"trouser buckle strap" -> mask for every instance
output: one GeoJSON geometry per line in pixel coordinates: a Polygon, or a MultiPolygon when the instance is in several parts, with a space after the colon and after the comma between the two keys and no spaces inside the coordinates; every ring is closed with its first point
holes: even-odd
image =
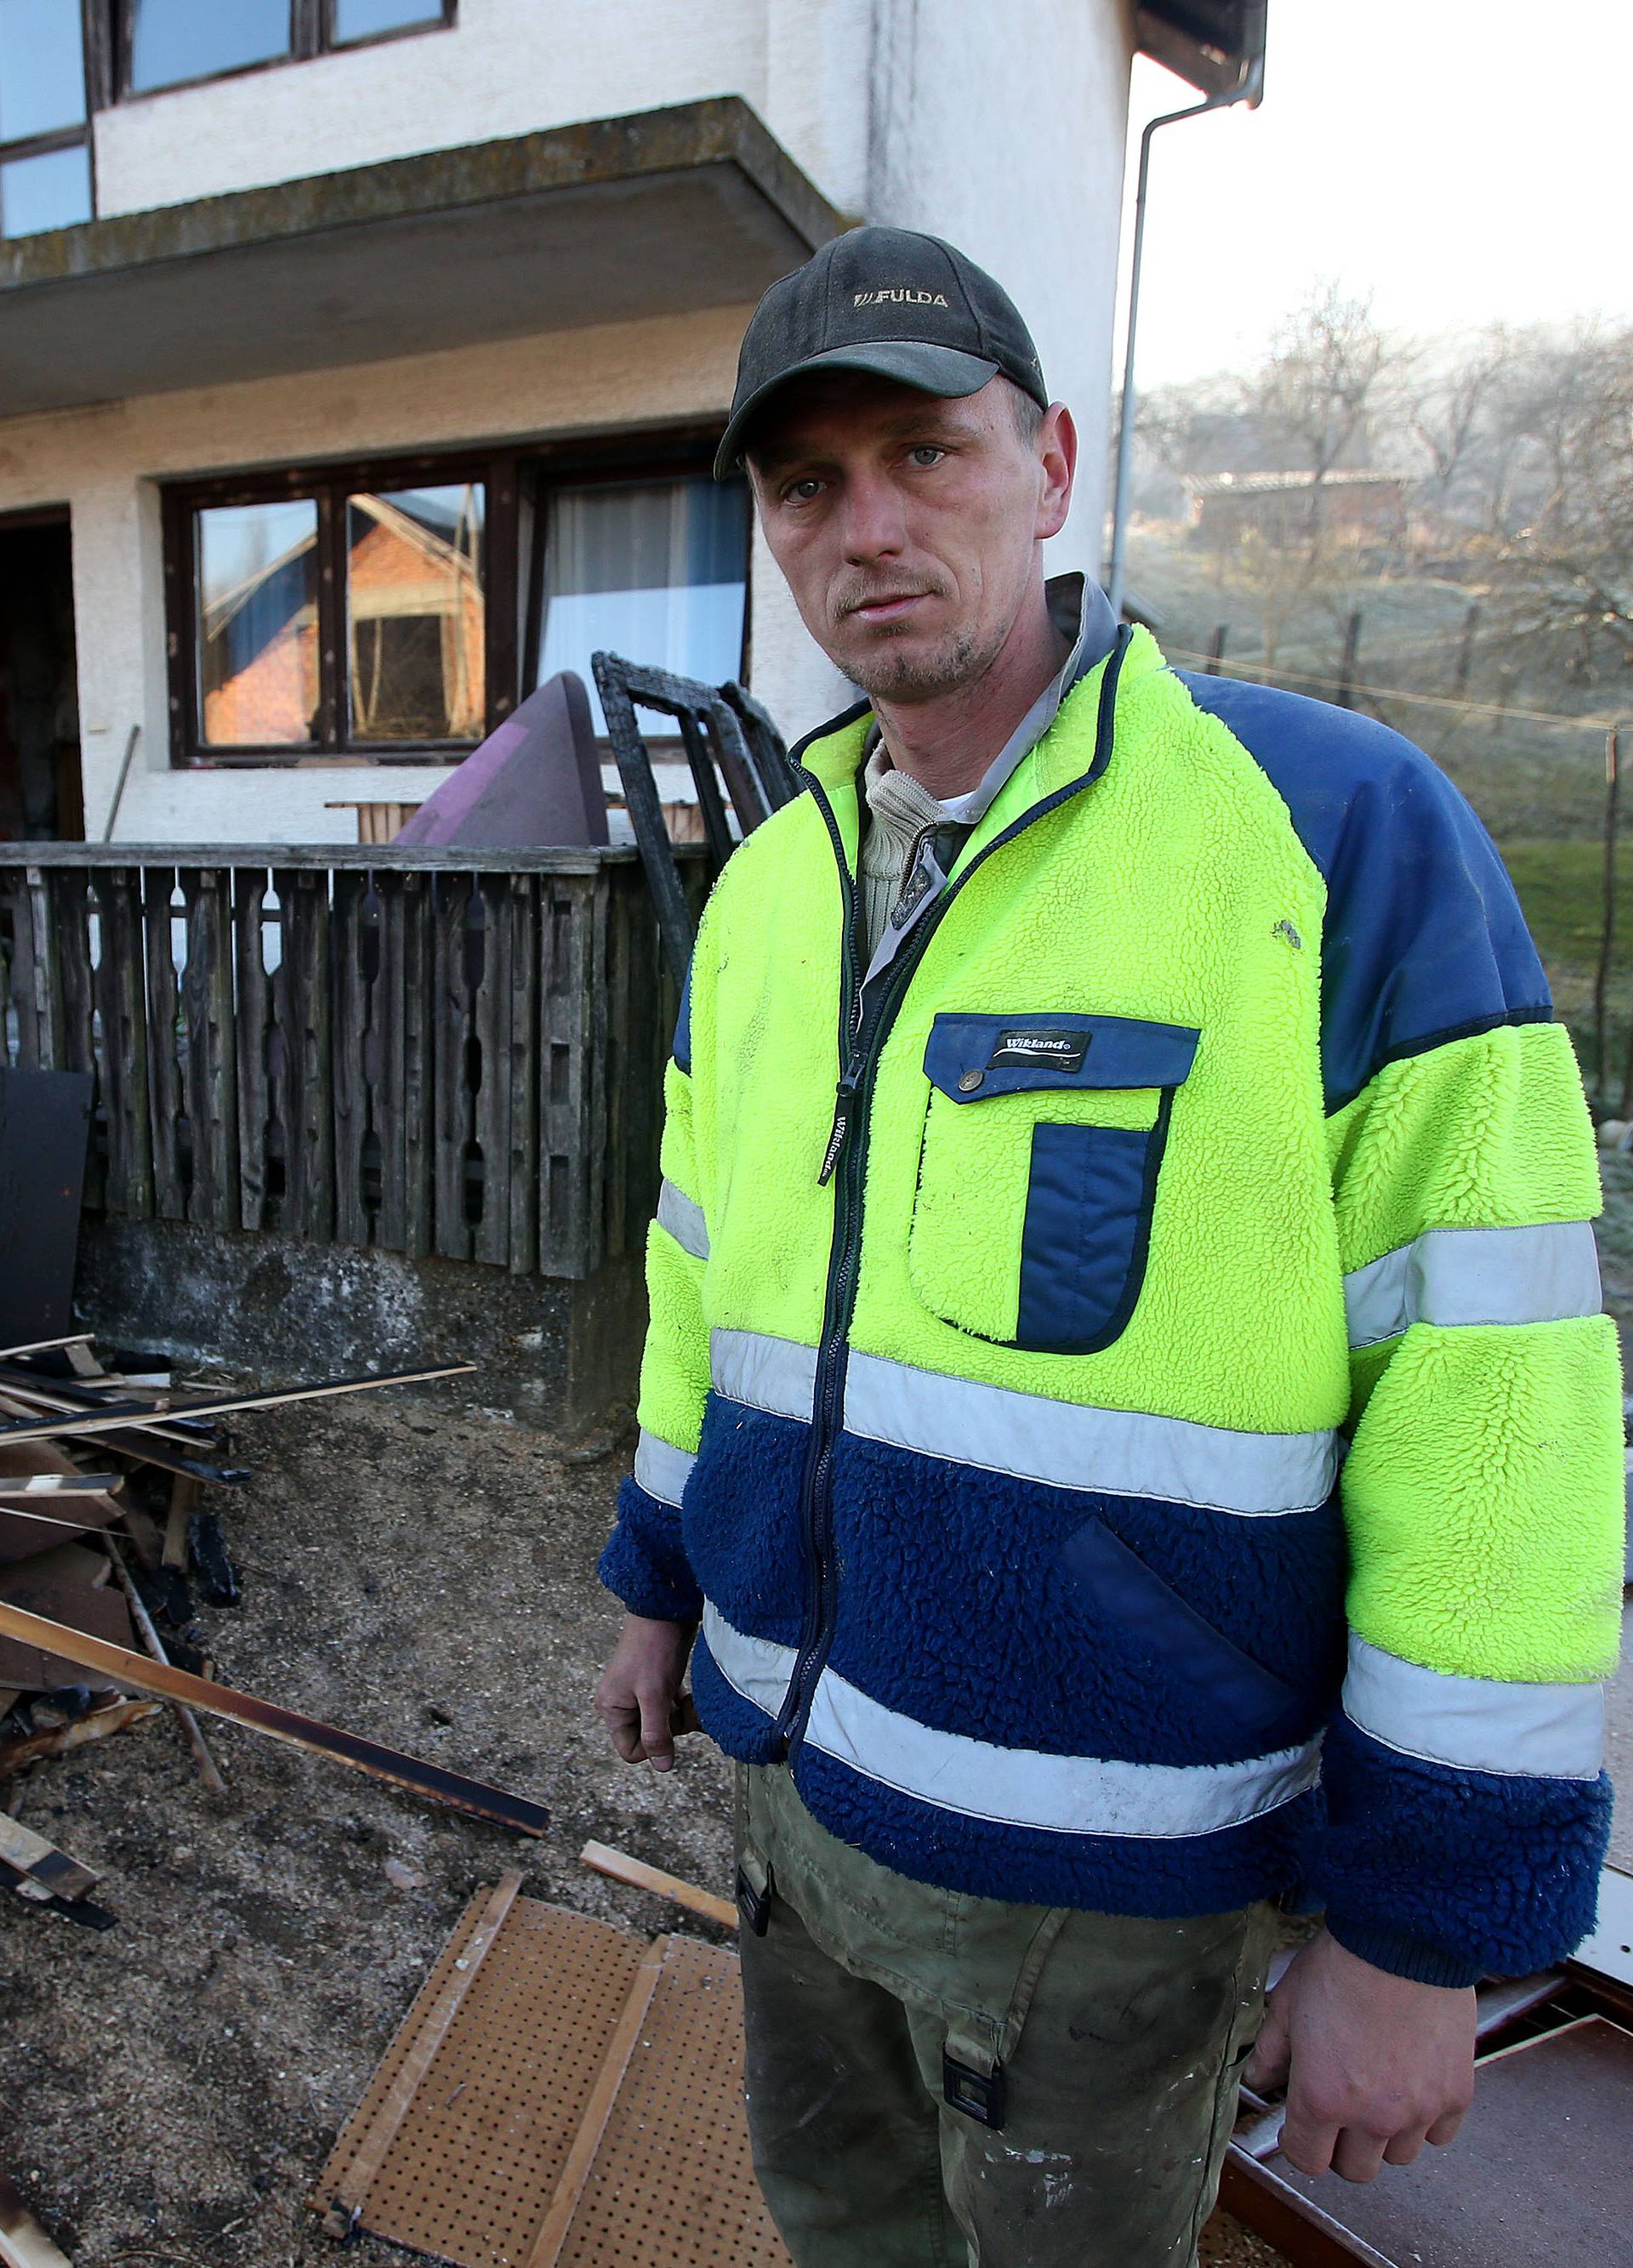
{"type": "Polygon", "coordinates": [[[1004,2122],[1007,2093],[1005,2072],[1002,2061],[963,2030],[950,2032],[942,2051],[943,2097],[950,2106],[992,2130],[1001,2129],[1004,2122]]]}
{"type": "Polygon", "coordinates": [[[743,1842],[735,1881],[735,1897],[742,1926],[756,1937],[764,1938],[767,1933],[774,1887],[771,1867],[753,1841],[745,1836],[743,1842]]]}

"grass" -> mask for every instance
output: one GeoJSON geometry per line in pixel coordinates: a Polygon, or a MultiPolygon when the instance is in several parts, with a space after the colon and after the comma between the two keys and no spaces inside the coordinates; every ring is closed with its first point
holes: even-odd
{"type": "Polygon", "coordinates": [[[1603,864],[1603,845],[1592,840],[1509,840],[1502,850],[1547,972],[1559,1013],[1572,1030],[1590,1095],[1615,1108],[1633,1021],[1633,839],[1618,844],[1618,941],[1614,951],[1607,993],[1610,1077],[1601,1081],[1592,1026],[1592,990],[1600,950],[1603,864]]]}

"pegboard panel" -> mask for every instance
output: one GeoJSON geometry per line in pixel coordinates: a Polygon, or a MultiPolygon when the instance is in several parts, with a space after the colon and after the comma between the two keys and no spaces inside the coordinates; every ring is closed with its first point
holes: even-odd
{"type": "MultiPolygon", "coordinates": [[[[362,2202],[361,2225],[373,2234],[464,2268],[512,2268],[528,2257],[647,1945],[613,1926],[541,1903],[518,1898],[483,1959],[362,2202]]],[[[314,2204],[324,2210],[343,2184],[360,2143],[410,2052],[423,2020],[463,1957],[487,1901],[484,1892],[474,1900],[404,2022],[325,2170],[314,2204]]]]}
{"type": "Polygon", "coordinates": [[[560,2268],[789,2268],[789,2260],[766,2212],[753,2174],[742,2094],[743,2056],[741,1974],[736,1955],[683,1937],[666,1940],[664,1966],[578,2207],[557,2258],[560,2268]]]}

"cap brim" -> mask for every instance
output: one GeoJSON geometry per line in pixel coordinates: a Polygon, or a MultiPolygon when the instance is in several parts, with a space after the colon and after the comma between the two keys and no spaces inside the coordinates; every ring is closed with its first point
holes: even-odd
{"type": "Polygon", "coordinates": [[[734,413],[720,443],[713,468],[715,480],[728,479],[739,467],[744,432],[770,396],[796,378],[818,370],[855,370],[886,378],[935,396],[957,398],[978,392],[1001,372],[997,362],[931,342],[910,341],[878,341],[833,349],[803,359],[757,389],[734,413]]]}

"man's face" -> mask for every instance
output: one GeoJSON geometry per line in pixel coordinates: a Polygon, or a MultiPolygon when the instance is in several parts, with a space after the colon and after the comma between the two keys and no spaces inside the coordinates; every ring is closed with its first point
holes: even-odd
{"type": "Polygon", "coordinates": [[[1009,383],[1000,379],[965,398],[939,398],[865,372],[832,372],[794,379],[774,397],[749,445],[749,468],[766,539],[811,634],[844,674],[869,696],[905,703],[936,698],[980,677],[1003,647],[1038,572],[1037,545],[1063,522],[1070,488],[1070,421],[1062,409],[1050,411],[1035,439],[1021,438],[1009,383]]]}

